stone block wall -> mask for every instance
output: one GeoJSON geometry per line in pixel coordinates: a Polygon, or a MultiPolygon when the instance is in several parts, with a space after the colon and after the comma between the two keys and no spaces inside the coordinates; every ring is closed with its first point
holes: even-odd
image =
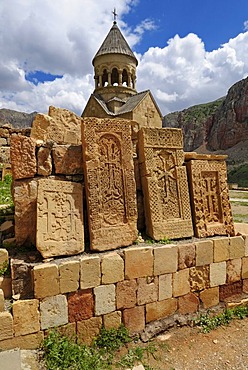
{"type": "Polygon", "coordinates": [[[33,284],[31,295],[25,299],[25,292],[21,294],[24,298],[13,301],[11,313],[4,308],[4,300],[9,294],[9,288],[0,280],[0,348],[4,349],[17,347],[24,348],[37,348],[48,330],[57,327],[64,334],[77,336],[78,342],[90,344],[102,326],[106,328],[116,328],[122,323],[133,333],[143,334],[155,321],[180,315],[192,315],[204,309],[208,309],[231,300],[244,298],[248,291],[248,235],[230,237],[216,237],[192,242],[163,245],[159,244],[148,245],[144,243],[115,251],[90,254],[84,254],[80,256],[54,260],[46,263],[33,263],[31,273],[33,284]]]}

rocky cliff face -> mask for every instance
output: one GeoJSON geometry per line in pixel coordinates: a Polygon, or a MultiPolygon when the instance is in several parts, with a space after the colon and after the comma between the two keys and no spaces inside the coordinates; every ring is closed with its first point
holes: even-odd
{"type": "Polygon", "coordinates": [[[234,146],[240,142],[248,139],[248,78],[246,78],[233,85],[228,92],[226,99],[208,122],[206,126],[207,148],[212,151],[219,150],[225,150],[234,146]]]}
{"type": "Polygon", "coordinates": [[[184,149],[189,152],[198,148],[203,147],[210,151],[226,150],[233,147],[239,143],[248,139],[248,78],[238,82],[230,88],[226,97],[211,103],[198,105],[179,112],[172,113],[164,117],[163,126],[170,127],[181,127],[184,133],[184,149]]]}

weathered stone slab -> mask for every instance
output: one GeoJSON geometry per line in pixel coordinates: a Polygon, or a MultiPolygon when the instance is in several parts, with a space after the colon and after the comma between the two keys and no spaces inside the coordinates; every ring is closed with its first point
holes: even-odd
{"type": "Polygon", "coordinates": [[[72,144],[76,145],[81,144],[81,118],[72,112],[68,110],[54,107],[50,105],[48,115],[41,114],[37,114],[33,123],[31,131],[31,137],[36,140],[49,141],[53,141],[59,144],[72,144]]]}
{"type": "Polygon", "coordinates": [[[35,150],[36,146],[35,141],[31,138],[25,136],[19,135],[13,135],[11,139],[11,147],[10,151],[12,170],[12,174],[14,179],[32,178],[36,173],[36,161],[35,150]]]}
{"type": "Polygon", "coordinates": [[[36,299],[32,299],[30,300],[19,300],[14,302],[12,308],[13,312],[14,324],[14,330],[15,336],[24,335],[34,333],[40,331],[40,320],[38,307],[40,302],[36,299]]]}
{"type": "Polygon", "coordinates": [[[89,223],[90,244],[91,249],[100,251],[114,249],[118,247],[131,245],[137,239],[137,214],[136,195],[133,162],[133,155],[131,137],[131,126],[128,120],[99,119],[95,118],[88,118],[83,120],[82,131],[84,166],[89,223]]]}
{"type": "Polygon", "coordinates": [[[138,138],[139,160],[140,164],[142,185],[144,196],[146,227],[146,231],[149,236],[156,240],[162,239],[166,237],[171,239],[176,238],[189,237],[193,235],[189,195],[187,180],[186,170],[183,166],[184,157],[182,131],[179,129],[165,129],[143,128],[139,131],[138,138]]]}
{"type": "Polygon", "coordinates": [[[13,197],[15,208],[15,236],[17,245],[21,245],[25,244],[25,246],[34,245],[36,244],[36,229],[37,207],[37,179],[30,180],[20,180],[14,182],[13,191],[13,197]]]}
{"type": "Polygon", "coordinates": [[[206,160],[202,159],[205,156],[201,155],[200,159],[193,159],[186,162],[188,172],[191,195],[192,210],[194,227],[195,231],[195,236],[200,237],[204,237],[216,235],[233,235],[235,234],[227,183],[226,163],[221,155],[219,161],[215,155],[212,160],[211,157],[206,155],[206,160]]]}
{"type": "Polygon", "coordinates": [[[66,296],[62,295],[58,295],[56,296],[48,297],[44,299],[40,302],[40,318],[41,328],[42,330],[67,324],[68,322],[68,308],[66,296]]]}
{"type": "Polygon", "coordinates": [[[81,174],[83,173],[82,152],[82,147],[81,145],[77,146],[67,145],[59,145],[54,148],[52,152],[56,174],[61,174],[70,175],[81,174]]]}
{"type": "Polygon", "coordinates": [[[64,181],[43,179],[39,181],[38,188],[37,211],[37,241],[36,245],[42,256],[46,258],[51,256],[70,255],[81,253],[84,249],[83,216],[82,188],[82,184],[64,181]]]}
{"type": "Polygon", "coordinates": [[[52,174],[52,165],[51,148],[47,147],[40,147],[38,151],[37,157],[38,163],[38,171],[37,169],[38,174],[44,176],[48,176],[52,174]]]}

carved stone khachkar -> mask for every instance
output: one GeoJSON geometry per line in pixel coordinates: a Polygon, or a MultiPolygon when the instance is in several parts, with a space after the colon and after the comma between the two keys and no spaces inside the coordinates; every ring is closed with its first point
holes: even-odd
{"type": "Polygon", "coordinates": [[[44,258],[53,256],[72,255],[80,253],[84,251],[83,209],[82,194],[82,185],[78,183],[48,179],[40,179],[38,185],[37,214],[37,237],[36,246],[44,258]]]}
{"type": "Polygon", "coordinates": [[[191,195],[191,202],[195,235],[197,237],[205,237],[215,235],[235,235],[234,227],[228,191],[226,165],[225,160],[227,156],[223,155],[202,155],[194,153],[185,153],[185,158],[188,172],[191,195]]]}
{"type": "Polygon", "coordinates": [[[142,185],[144,196],[146,227],[146,231],[148,235],[156,240],[164,239],[165,237],[173,239],[192,236],[193,232],[186,169],[183,165],[184,159],[182,130],[178,129],[169,129],[143,128],[139,131],[138,138],[139,159],[142,185]]]}
{"type": "Polygon", "coordinates": [[[102,251],[130,245],[137,239],[137,215],[136,194],[133,163],[133,155],[131,137],[131,122],[126,120],[87,118],[83,120],[82,130],[82,134],[86,196],[88,207],[89,230],[90,236],[90,246],[92,250],[97,250],[102,251]]]}

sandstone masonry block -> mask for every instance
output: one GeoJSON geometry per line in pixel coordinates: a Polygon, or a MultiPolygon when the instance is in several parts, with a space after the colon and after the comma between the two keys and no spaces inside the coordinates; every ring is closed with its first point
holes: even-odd
{"type": "Polygon", "coordinates": [[[36,172],[36,158],[35,153],[36,143],[32,138],[21,135],[12,135],[11,140],[11,147],[10,152],[11,158],[12,174],[14,179],[31,178],[35,176],[36,172]]]}
{"type": "Polygon", "coordinates": [[[11,298],[12,296],[12,283],[11,285],[12,279],[9,277],[0,277],[0,289],[2,289],[4,294],[5,299],[7,298],[11,298]]]}
{"type": "Polygon", "coordinates": [[[48,264],[44,264],[35,266],[33,270],[34,284],[34,293],[36,298],[43,298],[53,296],[59,294],[59,277],[58,266],[55,264],[50,263],[48,264]]]}
{"type": "Polygon", "coordinates": [[[206,289],[201,292],[200,293],[200,300],[202,301],[203,305],[203,307],[207,309],[208,308],[215,306],[219,304],[219,287],[216,287],[212,288],[206,289]]]}
{"type": "Polygon", "coordinates": [[[4,294],[2,289],[0,289],[0,312],[6,311],[5,310],[4,295],[4,294]]]}
{"type": "Polygon", "coordinates": [[[248,235],[243,235],[245,246],[245,255],[247,258],[248,254],[248,235]]]}
{"type": "Polygon", "coordinates": [[[171,298],[162,301],[150,303],[146,305],[146,323],[164,318],[171,315],[175,313],[177,309],[177,301],[175,298],[171,298]]]}
{"type": "Polygon", "coordinates": [[[65,296],[63,295],[56,295],[58,296],[48,297],[46,298],[40,302],[41,327],[42,330],[67,324],[68,322],[68,313],[67,300],[65,296]]]}
{"type": "Polygon", "coordinates": [[[242,257],[242,279],[247,279],[248,277],[248,257],[244,257],[243,259],[242,257]]]}
{"type": "Polygon", "coordinates": [[[103,316],[103,324],[105,328],[107,330],[112,328],[117,329],[120,327],[122,320],[122,316],[121,311],[117,311],[110,313],[103,316]]]}
{"type": "Polygon", "coordinates": [[[58,174],[74,175],[83,173],[82,152],[82,146],[62,145],[64,146],[57,146],[53,149],[52,153],[54,162],[55,169],[55,173],[58,174]]]}
{"type": "Polygon", "coordinates": [[[80,288],[83,289],[92,288],[97,286],[100,285],[100,279],[101,275],[100,270],[100,258],[97,256],[91,256],[87,257],[82,257],[81,261],[80,272],[80,288]]]}
{"type": "Polygon", "coordinates": [[[180,314],[186,314],[193,313],[197,311],[199,307],[199,298],[193,293],[189,293],[185,295],[180,297],[179,296],[178,303],[179,309],[178,309],[180,314]]]}
{"type": "Polygon", "coordinates": [[[167,274],[163,275],[160,275],[159,278],[159,301],[166,300],[164,299],[172,298],[172,274],[167,274]]]}
{"type": "Polygon", "coordinates": [[[34,177],[34,179],[14,181],[13,186],[13,199],[15,206],[15,236],[17,245],[23,245],[27,246],[32,245],[36,245],[37,209],[37,187],[38,179],[34,177]]]}
{"type": "Polygon", "coordinates": [[[114,252],[103,256],[101,264],[102,276],[102,284],[109,284],[118,282],[124,280],[124,262],[121,256],[114,252]]]}
{"type": "Polygon", "coordinates": [[[226,262],[218,262],[220,263],[216,263],[210,264],[210,287],[213,287],[225,284],[226,282],[226,262]]]}
{"type": "Polygon", "coordinates": [[[190,285],[191,291],[200,291],[205,289],[209,287],[210,283],[209,278],[209,265],[207,265],[208,266],[194,267],[190,268],[190,285]]]}
{"type": "Polygon", "coordinates": [[[30,334],[22,336],[15,337],[1,341],[0,342],[0,349],[5,350],[16,348],[18,348],[24,350],[34,350],[40,347],[44,338],[44,335],[42,331],[39,332],[30,334]]]}
{"type": "Polygon", "coordinates": [[[225,261],[229,259],[229,239],[228,237],[225,237],[216,239],[213,240],[214,252],[214,262],[220,262],[225,261]]]}
{"type": "Polygon", "coordinates": [[[8,263],[9,255],[8,256],[8,251],[6,249],[0,248],[0,268],[2,268],[4,264],[8,263]]]}
{"type": "Polygon", "coordinates": [[[102,327],[102,318],[100,317],[91,317],[93,318],[87,320],[81,321],[77,323],[77,334],[79,343],[82,343],[87,345],[91,345],[94,339],[99,335],[101,327],[102,327]]]}
{"type": "Polygon", "coordinates": [[[13,336],[13,320],[12,315],[8,312],[0,312],[0,341],[5,339],[12,338],[13,336]]]}
{"type": "Polygon", "coordinates": [[[69,261],[65,262],[62,262],[59,266],[59,277],[60,289],[60,293],[64,293],[76,291],[79,287],[79,276],[80,262],[78,261],[69,261]]]}
{"type": "Polygon", "coordinates": [[[213,242],[212,240],[209,240],[205,241],[201,241],[196,243],[196,266],[200,266],[209,265],[207,264],[213,263],[213,242]]]}
{"type": "Polygon", "coordinates": [[[37,157],[38,163],[38,174],[42,176],[48,176],[52,174],[52,163],[51,152],[51,148],[47,147],[40,147],[38,151],[37,157]]]}
{"type": "Polygon", "coordinates": [[[190,289],[189,276],[189,269],[183,269],[185,270],[181,270],[173,274],[173,296],[176,297],[184,295],[188,293],[189,293],[190,289]]]}
{"type": "Polygon", "coordinates": [[[244,279],[243,282],[243,292],[246,294],[248,294],[248,279],[244,279]]]}
{"type": "MultiPolygon", "coordinates": [[[[76,322],[72,322],[65,325],[61,326],[56,329],[60,334],[69,338],[74,341],[76,341],[76,322]]],[[[51,331],[50,330],[49,328],[46,332],[45,330],[45,336],[47,331],[51,331]]]]}
{"type": "Polygon", "coordinates": [[[80,321],[88,319],[92,317],[94,312],[94,302],[93,293],[91,289],[89,289],[82,291],[78,291],[71,293],[69,293],[68,298],[68,306],[69,318],[69,322],[80,321]]]}
{"type": "Polygon", "coordinates": [[[141,332],[145,327],[145,313],[144,306],[137,306],[129,309],[125,309],[123,312],[123,321],[125,326],[129,331],[131,334],[141,332]]]}
{"type": "Polygon", "coordinates": [[[109,284],[111,285],[102,285],[95,288],[94,287],[95,303],[95,315],[97,316],[102,315],[115,311],[116,305],[115,289],[115,285],[113,284],[109,284]]]}
{"type": "Polygon", "coordinates": [[[236,258],[238,259],[228,260],[227,263],[227,283],[232,283],[240,280],[241,276],[241,258],[236,258]]]}
{"type": "Polygon", "coordinates": [[[137,279],[138,286],[137,293],[137,304],[140,305],[153,302],[158,300],[158,277],[152,278],[148,277],[146,278],[141,278],[137,279]]]}
{"type": "Polygon", "coordinates": [[[178,260],[178,267],[181,271],[181,269],[189,268],[195,266],[196,254],[195,248],[195,244],[187,244],[183,245],[179,245],[178,248],[178,255],[179,253],[178,260]]]}
{"type": "Polygon", "coordinates": [[[137,284],[135,279],[131,280],[125,280],[121,282],[117,283],[116,292],[117,309],[130,308],[134,307],[136,304],[136,298],[137,284]]]}
{"type": "Polygon", "coordinates": [[[14,325],[14,330],[15,336],[25,335],[37,332],[40,330],[40,317],[38,308],[39,306],[39,301],[36,299],[32,299],[28,300],[19,300],[14,302],[12,307],[13,311],[14,325]]]}
{"type": "Polygon", "coordinates": [[[219,297],[220,301],[223,301],[231,299],[229,298],[233,299],[233,297],[239,298],[242,293],[242,281],[238,281],[230,284],[221,285],[219,288],[219,297]]]}
{"type": "Polygon", "coordinates": [[[156,247],[154,249],[154,275],[160,275],[177,271],[178,265],[178,247],[175,245],[164,245],[166,246],[156,247]]]}
{"type": "Polygon", "coordinates": [[[231,259],[241,258],[245,256],[245,249],[244,240],[242,236],[236,236],[230,238],[229,253],[230,260],[231,259]]]}
{"type": "Polygon", "coordinates": [[[124,251],[125,257],[125,277],[126,279],[130,279],[142,277],[151,276],[153,275],[153,248],[151,247],[133,247],[124,251]]]}

